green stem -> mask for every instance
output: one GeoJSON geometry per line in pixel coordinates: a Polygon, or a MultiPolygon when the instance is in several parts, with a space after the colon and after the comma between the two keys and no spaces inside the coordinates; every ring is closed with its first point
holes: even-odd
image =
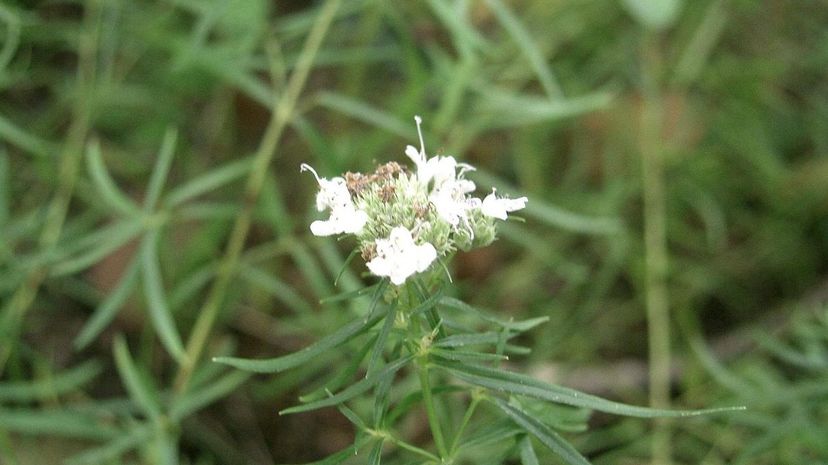
{"type": "Polygon", "coordinates": [[[477,396],[473,396],[472,400],[465,413],[461,423],[451,444],[450,451],[451,456],[454,456],[456,453],[463,433],[475,411],[477,406],[480,402],[481,398],[477,396]]]}
{"type": "Polygon", "coordinates": [[[420,384],[423,395],[423,399],[429,423],[434,440],[441,459],[449,456],[439,419],[437,415],[431,390],[428,367],[427,355],[423,355],[417,359],[418,372],[420,384]]]}
{"type": "MultiPolygon", "coordinates": [[[[666,224],[662,134],[663,112],[659,82],[661,63],[661,56],[655,33],[648,32],[644,40],[642,78],[643,105],[641,117],[641,141],[644,223],[646,278],[646,304],[648,324],[650,403],[653,408],[669,408],[670,358],[669,296],[667,287],[668,259],[666,224]]],[[[652,453],[654,464],[667,465],[671,463],[671,453],[669,419],[656,419],[653,436],[652,453]]]]}
{"type": "MultiPolygon", "coordinates": [[[[89,0],[83,28],[79,37],[76,99],[74,105],[71,123],[63,149],[60,154],[60,163],[57,174],[58,184],[54,195],[48,207],[44,226],[39,237],[38,244],[41,251],[51,251],[59,240],[74,191],[82,158],[83,148],[90,126],[96,65],[97,44],[100,28],[100,6],[98,1],[89,0]]],[[[30,272],[22,285],[18,288],[2,311],[3,316],[0,322],[0,338],[14,342],[24,317],[37,295],[40,286],[48,275],[47,265],[41,265],[30,272]]],[[[14,345],[10,343],[0,347],[0,375],[3,370],[14,345]]]]}
{"type": "Polygon", "coordinates": [[[236,219],[216,278],[200,311],[186,347],[186,356],[179,369],[175,382],[175,390],[180,393],[185,390],[197,363],[200,358],[238,264],[240,255],[247,238],[256,204],[272,159],[284,129],[292,117],[297,101],[305,85],[315,57],[332,22],[341,0],[328,0],[323,6],[312,29],[309,34],[300,58],[283,94],[274,101],[273,116],[267,128],[255,157],[245,186],[243,207],[236,219]]]}

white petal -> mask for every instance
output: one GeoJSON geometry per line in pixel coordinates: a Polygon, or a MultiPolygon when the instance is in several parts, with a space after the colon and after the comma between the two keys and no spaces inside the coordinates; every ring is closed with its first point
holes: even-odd
{"type": "Polygon", "coordinates": [[[484,198],[481,207],[481,212],[485,215],[503,220],[507,220],[507,212],[519,210],[524,208],[527,201],[527,197],[516,198],[518,199],[501,198],[497,198],[493,189],[493,192],[484,198]]]}
{"type": "Polygon", "coordinates": [[[328,236],[340,233],[337,223],[333,221],[329,220],[324,221],[322,220],[318,220],[311,223],[310,228],[313,235],[318,236],[328,236]]]}
{"type": "Polygon", "coordinates": [[[377,256],[367,263],[369,270],[376,275],[389,277],[392,282],[397,285],[403,284],[408,277],[418,272],[425,271],[428,267],[437,257],[436,250],[431,244],[416,245],[410,231],[403,227],[394,227],[391,232],[388,239],[379,239],[375,241],[377,256]]]}

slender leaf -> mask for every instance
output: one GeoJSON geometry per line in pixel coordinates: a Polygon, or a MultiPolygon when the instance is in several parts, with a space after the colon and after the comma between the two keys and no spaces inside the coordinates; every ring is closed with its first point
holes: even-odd
{"type": "Polygon", "coordinates": [[[397,307],[396,303],[393,303],[385,318],[384,322],[377,338],[375,345],[368,363],[368,367],[366,372],[366,376],[372,373],[381,357],[386,345],[387,340],[396,319],[397,307]]]}
{"type": "Polygon", "coordinates": [[[230,357],[218,357],[213,359],[214,362],[226,364],[244,370],[262,373],[271,373],[280,372],[300,365],[316,357],[322,353],[334,348],[352,339],[375,325],[384,316],[380,314],[368,320],[360,319],[349,324],[338,331],[299,351],[280,357],[269,359],[246,359],[230,357]]]}
{"type": "Polygon", "coordinates": [[[250,373],[239,371],[235,371],[228,374],[216,381],[210,383],[204,388],[194,392],[189,392],[174,401],[169,413],[170,418],[174,421],[179,421],[207,405],[227,395],[251,377],[250,373]]]}
{"type": "Polygon", "coordinates": [[[252,160],[249,157],[244,159],[231,162],[212,170],[170,190],[166,197],[165,202],[169,207],[174,207],[203,194],[216,189],[222,186],[242,177],[249,172],[252,160]]]}
{"type": "Polygon", "coordinates": [[[520,454],[521,461],[522,465],[539,465],[539,462],[530,438],[527,435],[520,440],[518,445],[520,454]]]}
{"type": "Polygon", "coordinates": [[[96,417],[69,410],[44,410],[40,411],[0,409],[0,428],[10,431],[31,435],[39,435],[43,434],[82,439],[105,440],[121,436],[122,432],[107,422],[101,421],[96,417]]]}
{"type": "Polygon", "coordinates": [[[96,338],[100,333],[112,320],[122,307],[133,291],[137,283],[139,273],[140,263],[137,258],[132,260],[129,266],[124,272],[117,285],[98,306],[93,314],[87,321],[76,338],[73,343],[74,347],[79,350],[84,348],[96,338]]]}
{"type": "Polygon", "coordinates": [[[0,231],[4,230],[10,215],[9,207],[11,195],[9,161],[8,156],[4,148],[0,146],[0,231]]]}
{"type": "Polygon", "coordinates": [[[184,359],[185,355],[180,336],[176,328],[164,291],[158,259],[157,246],[160,232],[156,229],[149,232],[144,239],[141,246],[141,265],[144,288],[149,315],[162,343],[173,358],[180,362],[184,359]]]}
{"type": "Polygon", "coordinates": [[[88,249],[76,256],[64,260],[56,264],[51,268],[50,273],[53,276],[63,276],[76,273],[89,267],[105,258],[138,236],[144,230],[144,225],[141,220],[135,219],[127,219],[116,223],[107,228],[110,234],[104,235],[94,234],[101,239],[90,245],[88,249]]]}
{"type": "Polygon", "coordinates": [[[590,462],[579,453],[576,449],[553,430],[546,425],[535,419],[522,410],[511,405],[507,401],[497,398],[491,398],[490,400],[513,420],[563,459],[567,463],[574,465],[590,465],[590,462]]]}
{"type": "Polygon", "coordinates": [[[519,49],[528,59],[548,97],[551,100],[562,96],[562,91],[556,79],[548,66],[546,56],[536,45],[531,33],[527,30],[518,18],[499,0],[484,0],[497,19],[517,44],[519,49]]]}
{"type": "Polygon", "coordinates": [[[384,440],[381,439],[375,443],[372,448],[370,452],[366,463],[369,465],[381,465],[381,459],[383,447],[384,440]]]}
{"type": "Polygon", "coordinates": [[[87,361],[87,362],[49,378],[49,379],[30,382],[0,382],[0,401],[6,402],[11,401],[20,402],[36,400],[55,395],[60,395],[74,390],[86,384],[100,374],[102,368],[100,363],[96,361],[87,361]]]}
{"type": "Polygon", "coordinates": [[[133,429],[125,434],[114,439],[101,446],[92,448],[69,458],[66,462],[67,465],[90,465],[104,463],[110,463],[118,458],[125,453],[149,441],[153,436],[153,432],[152,428],[144,426],[133,429]]]}
{"type": "Polygon", "coordinates": [[[154,210],[160,197],[165,182],[170,169],[175,149],[177,137],[177,132],[173,129],[168,129],[164,137],[149,183],[144,201],[144,212],[150,212],[154,210]]]}
{"type": "Polygon", "coordinates": [[[336,405],[351,399],[367,391],[385,377],[394,373],[410,362],[414,356],[409,355],[387,365],[382,369],[371,375],[352,385],[340,392],[327,398],[306,404],[293,407],[280,411],[280,414],[287,414],[298,413],[336,405]]]}
{"type": "Polygon", "coordinates": [[[148,381],[137,369],[133,361],[126,343],[122,336],[119,335],[114,342],[113,350],[117,369],[125,387],[130,397],[149,418],[156,421],[160,419],[161,415],[161,410],[158,400],[158,394],[148,381]]]}
{"type": "Polygon", "coordinates": [[[113,210],[123,215],[135,215],[141,211],[137,204],[133,201],[121,191],[113,180],[108,171],[102,156],[99,142],[97,140],[90,143],[86,151],[86,166],[92,180],[102,200],[106,202],[113,210]]]}
{"type": "Polygon", "coordinates": [[[504,370],[476,365],[462,364],[434,359],[433,363],[460,379],[471,384],[499,391],[526,396],[548,401],[620,415],[648,418],[661,417],[684,417],[726,412],[738,410],[744,410],[744,407],[734,407],[698,410],[672,410],[656,409],[627,405],[580,392],[575,390],[544,382],[525,375],[504,370]]]}
{"type": "Polygon", "coordinates": [[[459,334],[448,336],[435,342],[433,346],[442,347],[462,347],[472,345],[496,344],[501,340],[502,336],[500,332],[493,332],[489,332],[464,334],[459,334]]]}
{"type": "Polygon", "coordinates": [[[472,314],[490,323],[520,332],[525,332],[543,323],[549,321],[549,317],[538,317],[520,321],[509,321],[498,318],[474,307],[458,299],[446,296],[441,298],[439,302],[440,305],[463,312],[472,314]]]}
{"type": "Polygon", "coordinates": [[[439,347],[432,346],[429,350],[429,353],[443,358],[449,360],[474,363],[485,362],[495,362],[509,360],[508,356],[499,354],[480,352],[457,350],[453,350],[443,349],[439,347]]]}
{"type": "Polygon", "coordinates": [[[325,304],[337,302],[354,299],[354,298],[363,296],[375,291],[377,287],[381,284],[381,282],[376,284],[356,290],[346,292],[323,298],[320,301],[321,304],[325,304]]]}

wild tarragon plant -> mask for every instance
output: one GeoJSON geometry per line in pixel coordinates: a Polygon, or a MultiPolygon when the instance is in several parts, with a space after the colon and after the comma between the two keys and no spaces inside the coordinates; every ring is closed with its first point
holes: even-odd
{"type": "Polygon", "coordinates": [[[450,156],[427,156],[423,141],[420,118],[415,116],[421,149],[408,145],[404,153],[413,163],[413,169],[390,161],[369,174],[347,172],[342,177],[322,178],[310,165],[302,164],[300,170],[312,172],[319,187],[315,207],[330,216],[309,225],[315,236],[354,235],[369,272],[380,278],[375,285],[328,300],[341,300],[371,295],[365,315],[301,351],[270,360],[219,358],[215,360],[254,372],[273,373],[295,367],[342,345],[353,349],[353,357],[320,389],[301,398],[303,404],[283,410],[284,415],[335,406],[356,427],[354,445],[318,463],[331,464],[347,462],[368,463],[498,464],[517,456],[524,464],[538,464],[534,444],[537,440],[570,465],[590,463],[556,431],[583,431],[591,410],[642,417],[699,415],[717,410],[665,411],[621,404],[538,380],[499,366],[511,354],[525,354],[528,350],[509,341],[548,319],[541,317],[519,322],[502,319],[446,295],[446,288],[451,282],[445,263],[456,251],[489,245],[496,238],[496,222],[525,207],[528,199],[499,197],[494,190],[482,199],[472,196],[477,186],[464,176],[475,168],[450,156]],[[405,419],[425,410],[433,448],[415,430],[413,440],[404,438],[405,419]],[[370,392],[374,402],[363,402],[370,392]]]}

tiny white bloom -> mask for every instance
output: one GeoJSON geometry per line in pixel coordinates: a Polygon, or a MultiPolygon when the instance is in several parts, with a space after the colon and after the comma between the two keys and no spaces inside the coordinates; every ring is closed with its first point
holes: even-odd
{"type": "Polygon", "coordinates": [[[484,198],[481,207],[481,212],[485,215],[503,220],[507,220],[507,213],[525,208],[527,197],[521,197],[516,199],[502,198],[498,198],[495,193],[497,191],[493,188],[492,192],[484,198]]]}
{"type": "Polygon", "coordinates": [[[320,188],[316,198],[317,211],[331,210],[330,218],[326,221],[318,220],[313,222],[310,227],[312,233],[317,236],[326,236],[344,233],[358,234],[369,219],[366,211],[356,208],[343,178],[337,177],[330,179],[320,178],[315,170],[307,164],[302,164],[299,171],[310,171],[316,179],[320,188]]]}
{"type": "Polygon", "coordinates": [[[400,285],[404,283],[408,277],[416,273],[425,271],[437,257],[437,252],[433,245],[429,243],[418,245],[414,242],[411,232],[406,227],[397,226],[392,229],[388,239],[379,239],[375,240],[376,250],[376,257],[367,263],[369,270],[377,276],[389,277],[393,284],[400,285]]]}
{"type": "Polygon", "coordinates": [[[468,216],[466,212],[476,206],[473,198],[467,198],[466,194],[475,191],[475,186],[473,182],[465,179],[458,179],[444,182],[435,188],[429,196],[429,200],[434,206],[438,216],[453,226],[457,226],[461,220],[466,220],[468,216]]]}

